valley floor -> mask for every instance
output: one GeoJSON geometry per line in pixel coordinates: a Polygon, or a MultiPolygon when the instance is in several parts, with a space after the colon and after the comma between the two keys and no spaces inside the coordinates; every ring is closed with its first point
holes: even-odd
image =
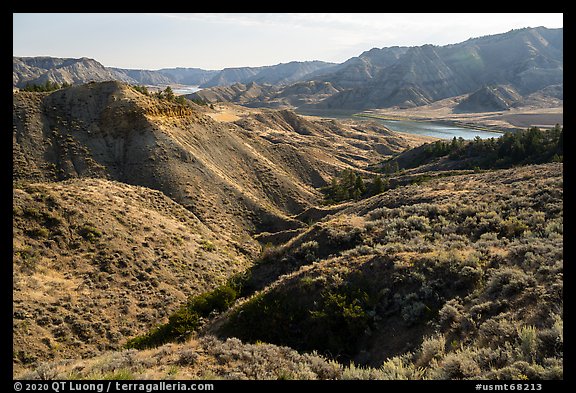
{"type": "Polygon", "coordinates": [[[501,131],[523,129],[534,126],[542,128],[551,128],[558,124],[563,124],[563,106],[550,108],[530,107],[526,106],[505,111],[468,113],[456,113],[452,110],[456,104],[454,97],[436,102],[431,104],[414,108],[403,109],[397,108],[371,110],[362,112],[356,115],[379,118],[426,121],[442,121],[451,122],[455,125],[484,128],[490,130],[501,131]]]}

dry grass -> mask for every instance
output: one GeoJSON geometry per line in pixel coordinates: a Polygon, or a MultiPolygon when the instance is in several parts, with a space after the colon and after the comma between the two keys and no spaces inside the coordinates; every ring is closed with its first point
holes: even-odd
{"type": "Polygon", "coordinates": [[[94,358],[83,360],[46,362],[31,370],[23,371],[15,377],[21,379],[97,379],[118,379],[157,380],[176,379],[180,380],[195,379],[232,379],[236,380],[249,379],[336,379],[342,376],[342,366],[316,355],[300,354],[290,348],[261,343],[257,344],[245,344],[236,339],[222,341],[210,336],[189,340],[183,344],[168,344],[155,349],[139,351],[129,350],[106,353],[94,358]]]}
{"type": "Polygon", "coordinates": [[[326,209],[315,209],[321,195],[316,189],[342,168],[363,168],[394,152],[419,144],[425,140],[404,137],[372,124],[298,117],[291,111],[245,110],[228,104],[212,109],[163,104],[118,83],[89,84],[50,94],[16,93],[14,101],[13,280],[13,336],[15,375],[24,378],[99,378],[358,379],[562,378],[562,164],[547,164],[430,179],[418,185],[400,186],[370,198],[326,209]],[[207,317],[202,332],[231,336],[224,341],[208,336],[144,351],[120,351],[125,341],[160,324],[191,295],[206,293],[234,274],[249,269],[251,290],[228,311],[207,317]],[[262,249],[254,235],[260,231],[263,239],[287,239],[284,245],[262,249]],[[347,367],[327,359],[332,356],[343,362],[354,361],[347,367]]]}
{"type": "Polygon", "coordinates": [[[51,184],[43,183],[16,185],[13,193],[14,209],[13,225],[14,231],[13,282],[14,286],[14,354],[17,367],[38,359],[62,358],[74,355],[92,355],[103,350],[120,348],[129,337],[143,333],[164,319],[189,296],[209,290],[248,265],[247,259],[234,248],[223,242],[191,213],[157,191],[99,179],[80,179],[51,184]],[[30,235],[31,228],[43,229],[34,232],[30,235]]]}

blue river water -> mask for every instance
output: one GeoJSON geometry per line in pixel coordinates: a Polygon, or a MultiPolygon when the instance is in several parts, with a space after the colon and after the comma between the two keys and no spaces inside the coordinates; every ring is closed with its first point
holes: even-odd
{"type": "Polygon", "coordinates": [[[173,90],[174,94],[178,95],[182,95],[191,94],[197,91],[202,90],[198,87],[200,86],[190,85],[181,85],[177,87],[174,87],[173,90]]]}
{"type": "MultiPolygon", "coordinates": [[[[471,140],[478,136],[482,139],[497,138],[503,133],[486,131],[477,129],[460,127],[452,125],[435,122],[421,121],[399,120],[388,120],[373,118],[369,119],[379,123],[394,131],[435,137],[443,139],[452,139],[453,137],[462,138],[466,140],[471,140]]],[[[174,93],[178,95],[190,94],[197,91],[202,90],[197,86],[181,85],[173,88],[174,93]]],[[[338,116],[329,115],[326,117],[341,118],[350,118],[350,115],[338,116]]]]}
{"type": "Polygon", "coordinates": [[[400,132],[423,135],[446,139],[451,139],[454,137],[461,137],[466,140],[471,140],[478,136],[482,139],[497,138],[502,135],[502,133],[486,131],[469,128],[465,128],[452,125],[432,122],[401,120],[385,120],[372,118],[371,120],[373,120],[384,125],[391,130],[400,132]]]}
{"type": "Polygon", "coordinates": [[[487,131],[477,129],[461,127],[441,122],[425,121],[397,120],[387,120],[370,117],[354,116],[355,112],[351,112],[341,111],[340,113],[332,111],[309,111],[297,111],[297,113],[304,115],[309,115],[340,120],[345,119],[365,120],[374,121],[383,125],[393,131],[430,136],[443,139],[449,139],[461,137],[466,140],[473,140],[477,136],[483,139],[496,138],[500,137],[504,133],[487,131]]]}

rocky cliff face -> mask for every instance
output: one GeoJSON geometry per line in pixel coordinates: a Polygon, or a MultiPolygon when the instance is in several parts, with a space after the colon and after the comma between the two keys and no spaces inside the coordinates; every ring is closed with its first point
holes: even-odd
{"type": "Polygon", "coordinates": [[[392,47],[379,49],[374,48],[348,60],[341,64],[322,72],[313,79],[330,83],[339,90],[359,87],[359,84],[364,84],[374,79],[377,74],[383,69],[395,63],[409,48],[407,47],[392,47]]]}
{"type": "MultiPolygon", "coordinates": [[[[374,67],[370,68],[367,61],[362,59],[350,63],[347,67],[324,79],[336,86],[344,85],[350,87],[317,104],[316,107],[362,109],[395,106],[407,107],[424,105],[437,100],[472,92],[487,84],[508,84],[522,94],[530,94],[549,85],[561,83],[563,72],[562,29],[529,28],[513,31],[503,34],[472,39],[458,44],[439,47],[428,45],[409,48],[403,52],[397,51],[397,58],[383,64],[374,75],[374,67]],[[348,75],[356,75],[353,79],[348,75]]],[[[387,53],[388,48],[383,48],[381,53],[387,53]]],[[[373,50],[373,57],[379,50],[373,50]]]]}
{"type": "Polygon", "coordinates": [[[125,74],[112,69],[108,69],[98,62],[92,59],[86,58],[75,59],[67,58],[35,57],[30,58],[22,57],[13,57],[13,85],[19,87],[24,87],[28,84],[44,84],[46,81],[55,82],[59,84],[66,83],[71,84],[84,83],[92,81],[103,81],[116,80],[131,83],[136,83],[136,81],[125,74]]]}

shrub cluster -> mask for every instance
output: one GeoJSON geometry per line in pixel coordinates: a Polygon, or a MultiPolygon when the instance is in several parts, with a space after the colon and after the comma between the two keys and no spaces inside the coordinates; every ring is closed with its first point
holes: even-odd
{"type": "MultiPolygon", "coordinates": [[[[417,189],[393,190],[357,208],[351,207],[332,219],[315,225],[285,246],[266,250],[260,264],[256,264],[247,275],[235,279],[209,293],[191,298],[187,305],[171,316],[168,323],[145,336],[132,340],[128,346],[143,348],[187,337],[212,315],[228,309],[240,297],[250,298],[234,309],[217,329],[220,334],[254,343],[263,342],[289,346],[301,351],[317,351],[324,356],[344,362],[354,361],[361,365],[380,364],[375,370],[351,365],[342,372],[344,378],[446,379],[493,378],[506,379],[561,378],[563,349],[562,317],[563,303],[563,221],[561,164],[546,164],[439,180],[418,188],[418,192],[431,197],[424,202],[414,202],[412,193],[417,189]]],[[[346,175],[348,185],[360,186],[355,173],[346,175]]]]}
{"type": "MultiPolygon", "coordinates": [[[[290,346],[303,351],[315,351],[341,361],[350,360],[394,366],[396,371],[385,374],[413,378],[461,379],[489,377],[500,378],[557,378],[561,375],[562,343],[561,323],[562,305],[562,193],[554,191],[562,185],[553,177],[530,181],[530,177],[545,167],[534,167],[530,169],[503,172],[496,182],[490,174],[473,175],[484,180],[475,189],[470,183],[466,192],[442,201],[384,206],[366,212],[363,221],[350,214],[312,229],[315,234],[299,247],[286,248],[277,262],[295,257],[300,249],[305,250],[299,258],[315,262],[314,266],[292,274],[280,284],[255,296],[232,314],[222,330],[224,334],[252,342],[261,341],[290,346]],[[402,332],[403,344],[379,353],[369,345],[376,338],[385,342],[391,331],[402,332]],[[353,232],[360,234],[351,242],[329,243],[329,238],[338,238],[353,232]],[[497,189],[521,176],[523,181],[514,181],[514,193],[501,194],[497,189]],[[346,219],[358,225],[339,235],[332,235],[346,219]],[[329,257],[320,251],[330,244],[332,253],[329,257]],[[432,340],[418,341],[424,331],[432,340]],[[320,259],[304,257],[313,251],[320,259]],[[540,203],[543,194],[547,196],[547,204],[540,203]]],[[[372,375],[375,370],[351,369],[347,373],[372,375]]]]}
{"type": "MultiPolygon", "coordinates": [[[[497,138],[482,139],[477,137],[472,141],[466,141],[461,138],[454,137],[451,141],[437,141],[426,145],[421,149],[412,151],[410,158],[404,157],[401,164],[402,168],[414,168],[432,161],[440,157],[446,157],[453,162],[462,161],[462,169],[483,169],[506,168],[519,165],[536,164],[551,162],[561,162],[563,158],[563,127],[558,124],[551,129],[547,130],[534,127],[515,132],[508,132],[497,138]]],[[[393,159],[382,166],[382,172],[393,163],[398,163],[397,159],[393,159]]]]}
{"type": "Polygon", "coordinates": [[[49,92],[70,87],[72,85],[64,81],[62,84],[48,80],[43,84],[31,84],[27,83],[25,87],[21,90],[29,92],[49,92]]]}
{"type": "Polygon", "coordinates": [[[353,199],[358,200],[379,194],[385,191],[388,186],[388,180],[376,174],[372,179],[365,181],[362,176],[351,169],[346,169],[337,176],[333,178],[330,185],[322,189],[324,195],[325,203],[331,204],[353,199]]]}
{"type": "Polygon", "coordinates": [[[243,276],[234,276],[234,277],[224,284],[219,286],[213,290],[202,294],[190,297],[187,303],[170,315],[167,323],[158,326],[144,335],[130,339],[124,347],[131,348],[141,349],[155,347],[169,342],[178,341],[183,341],[188,338],[205,322],[206,318],[229,309],[241,293],[243,276]]]}
{"type": "Polygon", "coordinates": [[[163,100],[181,105],[186,105],[186,99],[184,96],[175,94],[170,86],[167,86],[165,89],[154,94],[150,93],[146,86],[140,85],[133,85],[132,88],[137,91],[147,96],[153,96],[161,100],[163,100]]]}

